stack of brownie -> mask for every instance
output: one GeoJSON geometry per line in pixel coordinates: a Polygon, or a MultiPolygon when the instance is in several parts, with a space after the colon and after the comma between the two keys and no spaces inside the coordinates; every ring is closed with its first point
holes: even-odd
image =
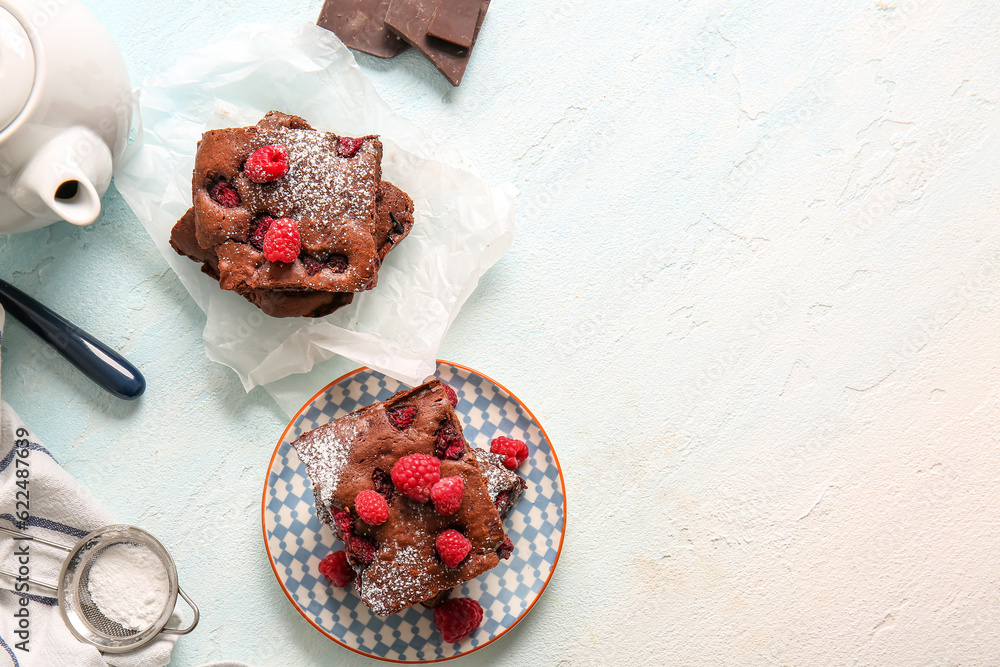
{"type": "Polygon", "coordinates": [[[326,0],[317,24],[336,34],[348,47],[383,58],[391,58],[412,46],[429,59],[454,86],[460,85],[473,48],[489,6],[489,0],[326,0]]]}
{"type": "Polygon", "coordinates": [[[527,487],[519,476],[503,467],[503,457],[470,448],[462,433],[461,422],[454,411],[454,393],[439,381],[435,380],[359,410],[302,435],[293,445],[307,468],[312,483],[318,517],[333,528],[346,545],[346,556],[357,577],[357,590],[362,600],[379,616],[387,616],[418,603],[431,608],[444,600],[452,588],[485,572],[509,556],[514,547],[502,528],[502,521],[527,487]],[[396,485],[399,462],[411,457],[440,462],[440,479],[460,477],[463,489],[457,509],[444,515],[437,506],[396,485]],[[384,496],[389,509],[375,526],[359,517],[356,499],[373,491],[384,496]],[[468,553],[460,561],[448,564],[438,549],[437,538],[449,531],[460,533],[468,543],[468,553]]]}
{"type": "Polygon", "coordinates": [[[381,178],[382,145],[377,136],[353,138],[315,130],[301,118],[273,111],[255,126],[208,131],[198,145],[192,186],[193,206],[173,228],[170,243],[177,252],[201,263],[203,272],[218,280],[221,287],[238,293],[273,317],[322,317],[352,302],[355,293],[375,288],[379,268],[387,253],[408,234],[413,224],[413,202],[407,194],[381,178]]]}

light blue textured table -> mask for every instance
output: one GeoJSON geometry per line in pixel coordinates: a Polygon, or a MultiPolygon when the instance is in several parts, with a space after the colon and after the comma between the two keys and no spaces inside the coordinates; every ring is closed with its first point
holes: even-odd
{"type": "MultiPolygon", "coordinates": [[[[1000,547],[997,444],[1000,252],[1000,117],[997,106],[1000,13],[990,2],[889,2],[759,3],[494,1],[464,83],[457,91],[414,51],[387,62],[360,55],[359,63],[389,103],[439,141],[457,145],[490,182],[512,181],[521,191],[514,248],[483,279],[446,338],[441,356],[477,369],[510,387],[537,415],[559,452],[568,489],[568,533],[558,570],[540,603],[509,635],[462,661],[466,664],[993,664],[1000,655],[998,576],[992,557],[1000,547]]],[[[261,389],[245,394],[234,373],[205,359],[200,333],[205,320],[113,187],[100,222],[83,230],[64,224],[0,241],[0,274],[124,353],[145,372],[149,390],[139,403],[124,403],[102,393],[10,318],[3,339],[3,394],[58,458],[119,520],[145,527],[169,546],[183,585],[204,611],[199,629],[177,643],[173,665],[237,658],[258,666],[367,664],[321,636],[289,605],[271,574],[262,546],[260,506],[264,469],[287,418],[261,389]]],[[[182,54],[247,21],[296,26],[319,15],[320,0],[205,3],[87,0],[123,49],[134,83],[163,70],[182,54]]]]}

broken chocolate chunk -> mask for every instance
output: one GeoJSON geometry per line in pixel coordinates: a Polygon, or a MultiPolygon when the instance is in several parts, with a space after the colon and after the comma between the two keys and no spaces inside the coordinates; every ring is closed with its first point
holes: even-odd
{"type": "Polygon", "coordinates": [[[333,32],[349,47],[382,58],[391,58],[409,48],[408,44],[386,28],[384,21],[390,0],[326,0],[317,23],[320,26],[333,32]]]}
{"type": "MultiPolygon", "coordinates": [[[[391,0],[385,18],[385,25],[423,53],[454,86],[460,85],[489,4],[489,0],[480,0],[481,6],[475,25],[469,47],[462,47],[428,34],[429,26],[439,9],[439,0],[391,0]]],[[[441,2],[440,12],[451,11],[462,3],[441,2]]]]}
{"type": "Polygon", "coordinates": [[[451,43],[463,48],[471,49],[481,13],[486,9],[482,0],[451,0],[451,2],[440,2],[428,27],[428,35],[451,43]]]}

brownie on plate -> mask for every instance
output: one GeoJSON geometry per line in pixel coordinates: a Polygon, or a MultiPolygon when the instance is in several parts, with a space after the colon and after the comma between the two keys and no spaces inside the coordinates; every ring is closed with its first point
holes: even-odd
{"type": "Polygon", "coordinates": [[[305,463],[312,483],[318,517],[333,527],[337,536],[344,540],[349,561],[357,573],[357,589],[362,600],[379,616],[386,616],[434,597],[497,566],[505,537],[498,512],[482,474],[477,456],[465,440],[457,417],[442,382],[434,380],[411,390],[400,392],[384,402],[375,403],[302,435],[293,445],[305,463]],[[440,478],[460,476],[464,486],[459,509],[450,515],[440,515],[432,503],[413,500],[394,486],[392,471],[401,458],[417,454],[440,460],[440,478]],[[388,500],[388,518],[379,525],[369,525],[352,510],[359,492],[374,489],[388,500]],[[456,567],[448,567],[436,551],[436,538],[450,528],[462,533],[471,544],[470,552],[456,567]]]}

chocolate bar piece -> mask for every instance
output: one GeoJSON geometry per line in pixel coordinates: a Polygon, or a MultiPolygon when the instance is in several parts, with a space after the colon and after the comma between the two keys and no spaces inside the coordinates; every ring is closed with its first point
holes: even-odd
{"type": "Polygon", "coordinates": [[[316,24],[333,32],[349,47],[378,57],[387,58],[393,57],[410,47],[407,43],[386,28],[384,21],[390,0],[326,0],[319,18],[316,24]]]}
{"type": "MultiPolygon", "coordinates": [[[[437,38],[428,33],[430,24],[438,10],[439,0],[391,0],[385,19],[385,25],[423,53],[454,86],[460,85],[474,45],[489,5],[489,0],[481,0],[481,7],[472,36],[470,48],[464,48],[437,38]]],[[[452,3],[441,2],[441,11],[451,10],[452,3]]]]}
{"type": "Polygon", "coordinates": [[[472,49],[473,39],[481,14],[484,9],[482,0],[445,0],[439,4],[435,13],[428,27],[428,34],[467,49],[472,49]]]}

